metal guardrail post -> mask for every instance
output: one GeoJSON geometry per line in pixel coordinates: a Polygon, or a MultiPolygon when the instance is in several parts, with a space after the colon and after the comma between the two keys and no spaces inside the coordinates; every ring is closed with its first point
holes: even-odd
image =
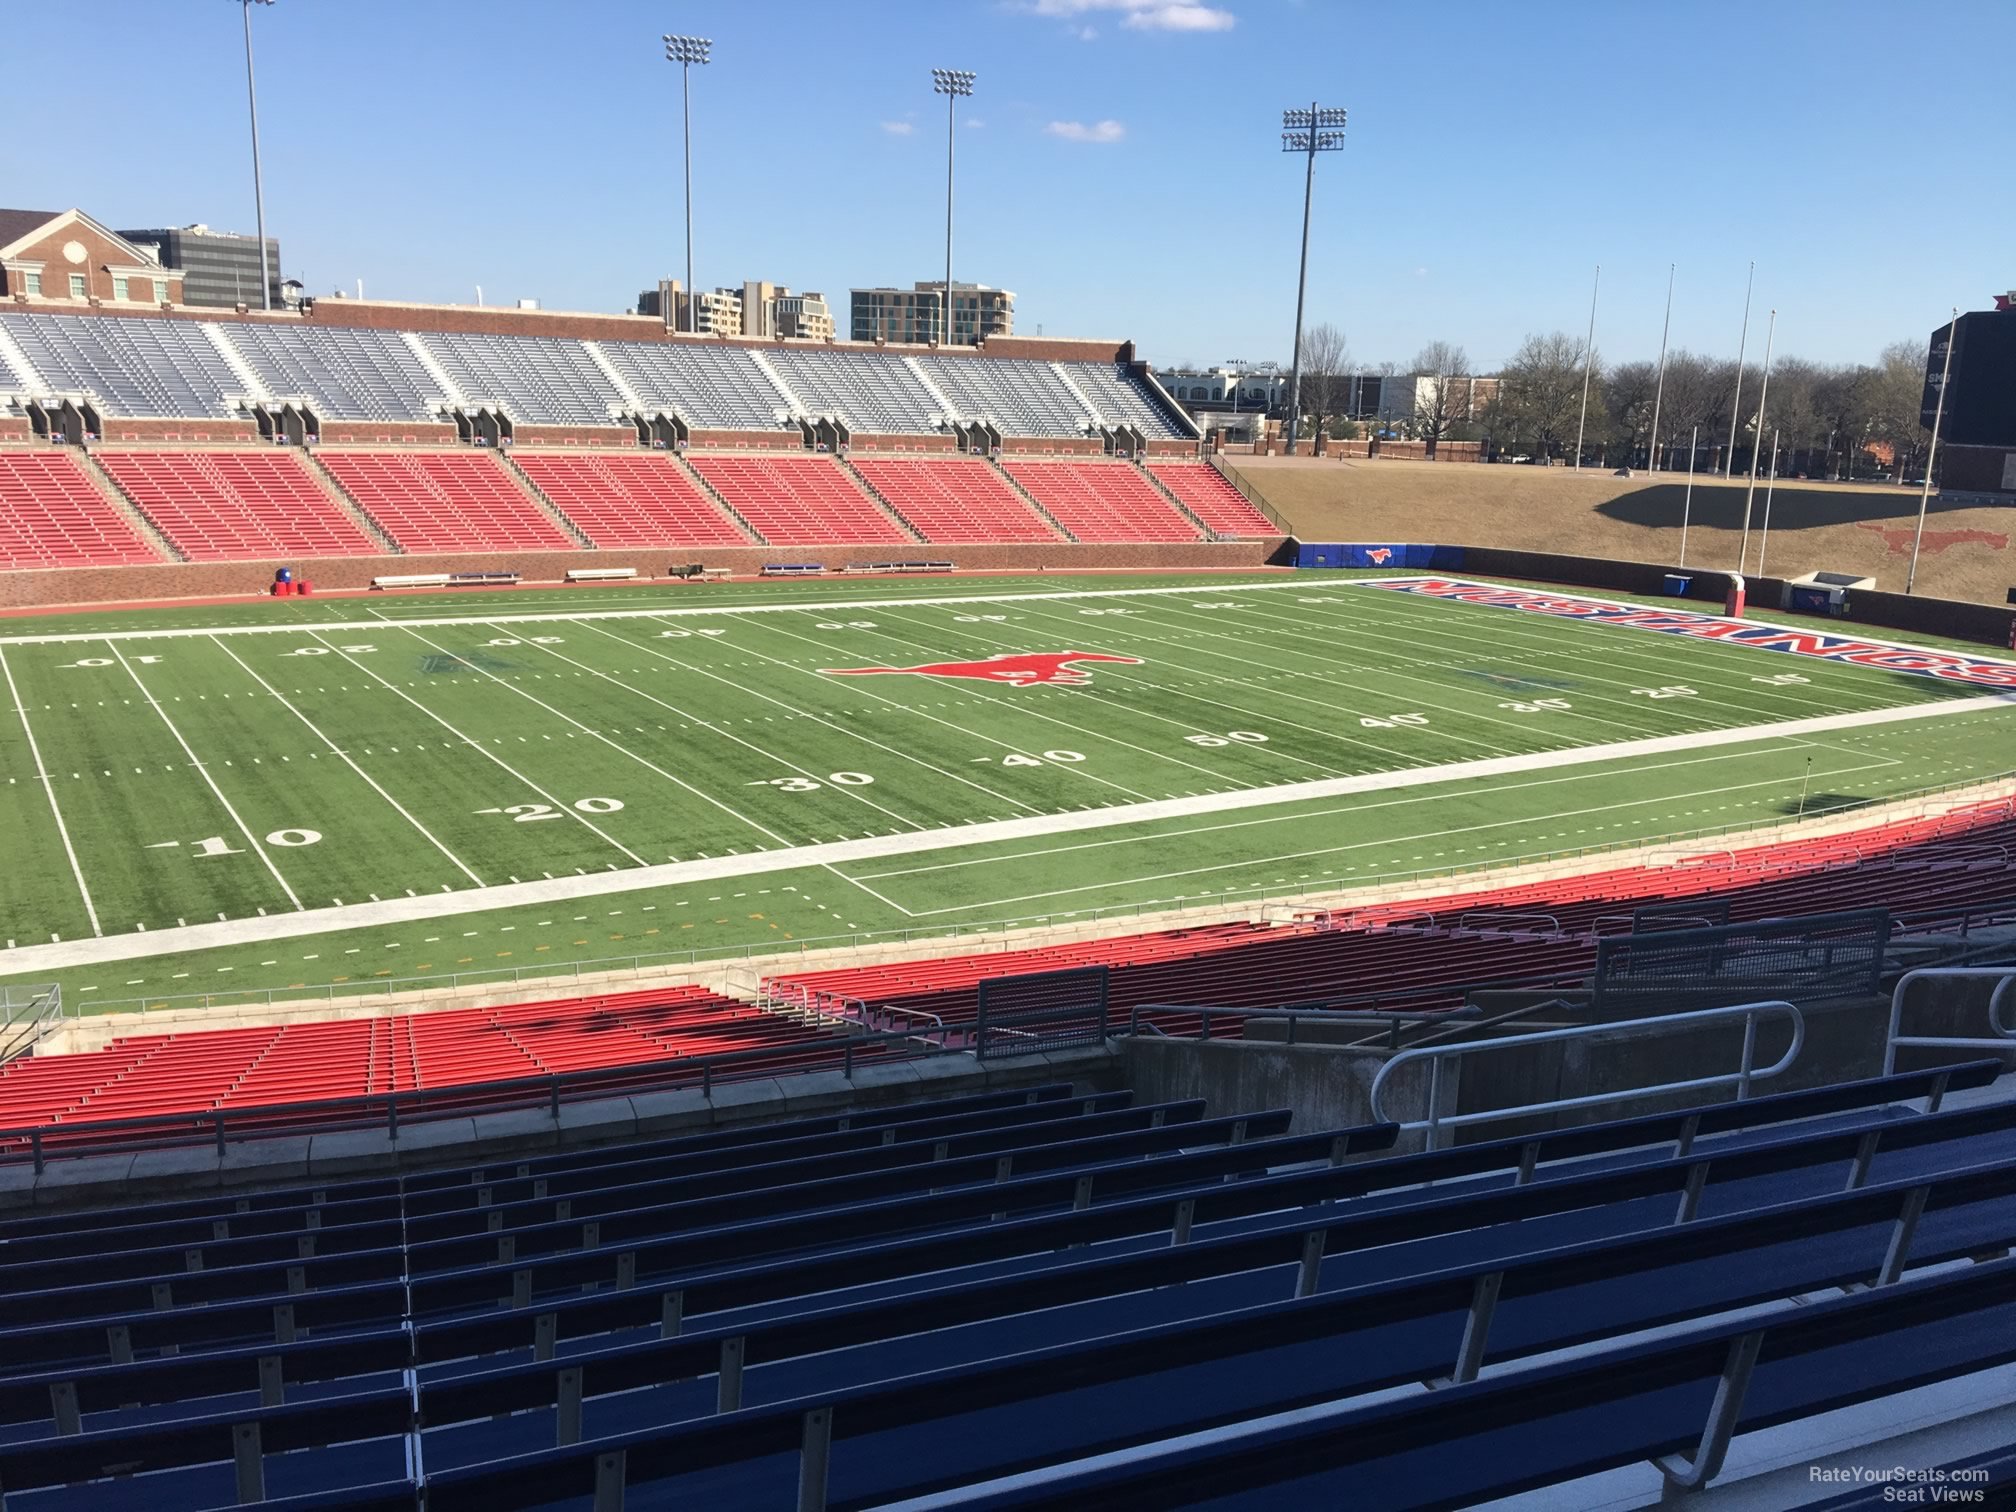
{"type": "Polygon", "coordinates": [[[1900,1047],[2016,1052],[2016,1025],[2005,1024],[2002,1019],[2003,1005],[2016,1002],[2011,990],[2016,987],[2016,966],[1986,966],[1982,967],[1927,967],[1906,972],[1893,990],[1885,1048],[1884,1075],[1894,1074],[1897,1051],[1900,1047]],[[1901,1025],[1905,996],[1912,983],[1925,978],[1996,980],[1997,984],[1990,995],[1988,1005],[1989,1028],[1994,1038],[1982,1038],[1903,1035],[1901,1025]]]}
{"type": "Polygon", "coordinates": [[[1370,1091],[1371,1117],[1376,1121],[1398,1123],[1402,1131],[1427,1131],[1431,1149],[1440,1147],[1433,1141],[1458,1128],[1608,1105],[1633,1097],[1659,1096],[1733,1086],[1739,1089],[1784,1074],[1798,1059],[1805,1041],[1805,1019],[1797,1006],[1781,999],[1611,1023],[1582,1025],[1507,1038],[1425,1046],[1397,1052],[1377,1072],[1370,1091]],[[1652,1038],[1694,1025],[1741,1020],[1746,1024],[1744,1064],[1732,1072],[1469,1113],[1444,1114],[1439,1106],[1441,1087],[1439,1067],[1442,1060],[1543,1043],[1575,1041],[1597,1037],[1652,1038]],[[1397,1068],[1423,1060],[1430,1061],[1430,1079],[1426,1117],[1407,1120],[1393,1118],[1383,1109],[1383,1097],[1397,1068]],[[1792,1022],[1792,1041],[1777,1061],[1760,1068],[1754,1065],[1755,1019],[1765,1013],[1786,1015],[1792,1022]]]}

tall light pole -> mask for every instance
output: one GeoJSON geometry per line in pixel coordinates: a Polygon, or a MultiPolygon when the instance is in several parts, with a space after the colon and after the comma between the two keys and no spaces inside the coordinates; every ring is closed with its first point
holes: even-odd
{"type": "Polygon", "coordinates": [[[1593,336],[1597,307],[1597,300],[1600,289],[1600,265],[1596,265],[1593,287],[1588,332],[1585,342],[1585,367],[1576,451],[1573,468],[1579,470],[1582,464],[1582,453],[1588,398],[1593,370],[1593,336]]]}
{"type": "MultiPolygon", "coordinates": [[[[941,342],[945,345],[953,345],[953,292],[952,277],[954,157],[954,144],[956,133],[956,112],[958,99],[971,96],[977,75],[971,71],[934,68],[932,74],[934,93],[945,95],[948,101],[948,120],[945,277],[941,300],[941,342]]],[[[976,303],[976,342],[979,335],[978,307],[976,303]]]]}
{"type": "Polygon", "coordinates": [[[1303,322],[1315,155],[1320,152],[1342,150],[1347,113],[1343,108],[1324,108],[1314,102],[1307,110],[1291,109],[1283,112],[1282,151],[1306,155],[1305,194],[1286,445],[1287,454],[1295,454],[1299,432],[1299,392],[1301,377],[1303,322]]]}
{"type": "Polygon", "coordinates": [[[705,65],[710,61],[711,39],[666,33],[663,38],[666,60],[681,66],[685,185],[686,296],[688,301],[688,330],[697,332],[697,293],[693,280],[693,242],[690,93],[690,67],[696,64],[705,65]]]}
{"type": "Polygon", "coordinates": [[[1913,593],[1926,518],[1940,428],[1943,417],[1943,406],[1957,325],[1957,306],[1952,309],[1947,334],[1939,390],[1935,403],[1935,414],[1921,492],[1921,498],[1905,592],[1913,593]]]}
{"type": "Polygon", "coordinates": [[[254,178],[256,231],[260,258],[262,309],[270,310],[272,306],[269,255],[264,225],[262,181],[253,58],[251,16],[253,4],[273,5],[274,0],[240,0],[243,16],[249,110],[254,178]]]}
{"type": "Polygon", "coordinates": [[[1669,282],[1655,394],[1655,405],[1648,452],[1648,472],[1657,473],[1659,454],[1658,443],[1660,415],[1663,402],[1663,388],[1666,371],[1672,297],[1676,265],[1669,263],[1669,282]]]}
{"type": "Polygon", "coordinates": [[[1739,348],[1735,392],[1732,398],[1731,421],[1728,446],[1723,459],[1722,475],[1726,477],[1733,476],[1733,454],[1740,413],[1740,398],[1742,385],[1744,356],[1747,345],[1747,326],[1754,286],[1754,259],[1749,265],[1742,325],[1739,337],[1739,348]]]}
{"type": "Polygon", "coordinates": [[[1759,457],[1762,445],[1762,425],[1766,414],[1773,344],[1775,337],[1775,308],[1770,315],[1753,445],[1738,569],[1739,574],[1747,568],[1747,545],[1751,528],[1752,510],[1759,457]]]}

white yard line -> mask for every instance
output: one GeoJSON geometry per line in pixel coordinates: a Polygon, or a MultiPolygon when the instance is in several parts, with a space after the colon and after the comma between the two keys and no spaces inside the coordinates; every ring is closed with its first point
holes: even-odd
{"type": "Polygon", "coordinates": [[[894,835],[492,887],[484,891],[426,895],[316,911],[308,920],[270,916],[0,952],[0,975],[14,975],[187,950],[236,945],[346,928],[366,927],[787,870],[1123,826],[1301,801],[1614,761],[2011,708],[2008,697],[1987,696],[1788,721],[1762,728],[1699,731],[1592,747],[1474,760],[1432,767],[1312,780],[1293,784],[960,826],[942,830],[894,835]]]}
{"type": "Polygon", "coordinates": [[[218,640],[217,646],[310,731],[317,738],[448,860],[479,888],[488,884],[466,864],[377,782],[345,751],[266,679],[218,640]]]}
{"type": "Polygon", "coordinates": [[[297,910],[305,911],[305,906],[258,839],[211,775],[206,764],[199,759],[165,709],[145,685],[137,672],[116,645],[110,645],[113,654],[128,673],[145,702],[154,709],[186,755],[193,769],[197,771],[239,831],[297,910]]]}
{"type": "MultiPolygon", "coordinates": [[[[902,761],[909,762],[933,773],[971,788],[1014,808],[1037,813],[1035,806],[1001,793],[913,754],[889,745],[814,712],[805,706],[791,703],[738,683],[696,663],[690,663],[643,643],[593,625],[582,626],[632,650],[642,651],[681,669],[705,677],[737,692],[792,712],[797,719],[819,725],[849,740],[857,741],[902,761]]],[[[733,648],[777,665],[790,666],[748,648],[733,648]]],[[[768,759],[784,760],[774,750],[764,749],[761,753],[768,759]]],[[[903,822],[916,827],[916,822],[895,814],[903,822]]]]}
{"type": "Polygon", "coordinates": [[[103,931],[77,855],[55,794],[53,783],[42,757],[28,718],[28,714],[3,651],[0,651],[0,672],[4,672],[9,695],[21,720],[36,774],[44,787],[48,803],[94,935],[102,937],[103,931]]]}
{"type": "MultiPolygon", "coordinates": [[[[485,757],[530,791],[546,801],[555,811],[572,818],[604,842],[628,857],[639,866],[649,865],[644,858],[593,823],[582,813],[517,770],[475,738],[470,736],[339,647],[331,647],[349,663],[382,685],[445,730],[463,744],[485,757]]],[[[317,643],[328,645],[317,633],[317,643]]]]}
{"type": "MultiPolygon", "coordinates": [[[[968,730],[964,724],[955,724],[950,720],[910,706],[898,698],[888,698],[871,687],[851,687],[848,694],[854,698],[870,698],[876,702],[904,712],[916,720],[925,720],[949,730],[956,730],[971,740],[976,740],[985,746],[996,746],[1013,754],[1019,749],[1007,740],[981,734],[976,730],[968,730]]],[[[809,677],[831,689],[831,685],[823,674],[809,667],[804,667],[759,650],[753,645],[739,645],[733,648],[741,653],[769,663],[774,667],[783,667],[788,671],[793,671],[802,677],[809,677]]],[[[1084,772],[1075,766],[1066,765],[1056,769],[1105,786],[1119,792],[1124,792],[1135,798],[1145,798],[1145,792],[1138,792],[1118,782],[1112,782],[1092,772],[1084,772]]],[[[643,641],[634,641],[625,635],[618,635],[613,631],[606,631],[597,625],[591,625],[590,629],[599,635],[607,635],[611,641],[620,641],[625,645],[636,645],[648,651],[652,648],[643,645],[643,641]]],[[[1018,808],[1028,808],[1028,804],[1018,802],[1005,794],[998,794],[983,782],[970,782],[967,777],[959,779],[982,792],[1002,798],[1002,802],[1014,802],[1018,808]]],[[[831,724],[831,720],[817,714],[808,714],[801,703],[797,708],[799,720],[815,720],[820,724],[831,724]]],[[[805,635],[798,635],[797,640],[806,641],[806,645],[816,645],[816,642],[805,635]]],[[[676,666],[683,667],[684,663],[675,657],[666,657],[676,666]]],[[[925,762],[916,756],[909,756],[908,760],[915,760],[924,766],[929,766],[929,762],[925,762]]],[[[867,740],[867,736],[854,732],[848,732],[854,736],[856,740],[867,740]]],[[[872,747],[880,743],[868,740],[872,747]]],[[[777,631],[787,636],[791,631],[777,631]]],[[[656,655],[665,655],[662,650],[656,655]]],[[[730,685],[740,685],[740,683],[730,683],[730,685]]],[[[934,765],[930,770],[937,770],[934,765]]],[[[776,631],[773,624],[771,630],[776,631]]]]}

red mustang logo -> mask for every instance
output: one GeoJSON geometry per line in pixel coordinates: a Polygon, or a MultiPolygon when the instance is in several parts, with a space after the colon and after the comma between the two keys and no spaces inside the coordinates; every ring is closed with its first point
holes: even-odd
{"type": "Polygon", "coordinates": [[[1393,553],[1391,548],[1383,547],[1369,548],[1366,552],[1367,559],[1374,564],[1383,565],[1391,560],[1393,553]]]}
{"type": "Polygon", "coordinates": [[[903,667],[877,666],[821,670],[830,675],[914,674],[940,677],[971,678],[1000,682],[1017,688],[1043,684],[1082,686],[1091,682],[1091,674],[1073,665],[1080,662],[1142,665],[1141,659],[1128,656],[1072,650],[1052,653],[1004,653],[978,661],[951,661],[903,667]]]}

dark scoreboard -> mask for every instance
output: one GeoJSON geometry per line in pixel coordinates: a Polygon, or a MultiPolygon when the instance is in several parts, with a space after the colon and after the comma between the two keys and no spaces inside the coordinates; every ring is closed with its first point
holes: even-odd
{"type": "MultiPolygon", "coordinates": [[[[1952,327],[1953,348],[1945,409],[1939,432],[1942,444],[2016,447],[2016,309],[1962,313],[1952,327]]],[[[1921,402],[1921,424],[1928,429],[1933,425],[1949,327],[1943,324],[1931,334],[1926,381],[1921,402]]]]}

